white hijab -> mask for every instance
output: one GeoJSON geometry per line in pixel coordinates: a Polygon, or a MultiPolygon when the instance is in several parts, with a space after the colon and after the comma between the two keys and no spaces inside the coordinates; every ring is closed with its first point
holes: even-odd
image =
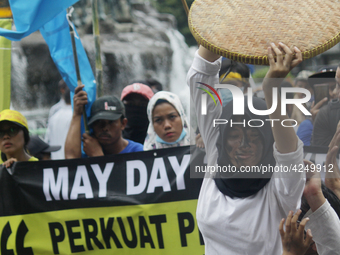
{"type": "Polygon", "coordinates": [[[176,94],[170,92],[164,91],[160,91],[155,94],[150,100],[147,107],[147,113],[149,121],[149,124],[144,144],[144,151],[162,148],[166,148],[190,145],[190,133],[189,126],[186,115],[183,109],[181,102],[179,98],[176,94]],[[160,99],[165,100],[171,104],[178,112],[180,116],[182,123],[183,129],[186,134],[181,140],[173,144],[162,143],[156,140],[157,136],[153,126],[152,113],[156,103],[160,99]]]}

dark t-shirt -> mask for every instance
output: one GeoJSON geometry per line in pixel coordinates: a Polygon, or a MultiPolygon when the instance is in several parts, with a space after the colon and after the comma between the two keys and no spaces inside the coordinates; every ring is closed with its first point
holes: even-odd
{"type": "Polygon", "coordinates": [[[312,139],[312,146],[328,146],[330,143],[336,131],[338,123],[340,119],[340,104],[339,100],[331,100],[327,105],[322,107],[318,113],[314,122],[314,125],[312,139]]]}

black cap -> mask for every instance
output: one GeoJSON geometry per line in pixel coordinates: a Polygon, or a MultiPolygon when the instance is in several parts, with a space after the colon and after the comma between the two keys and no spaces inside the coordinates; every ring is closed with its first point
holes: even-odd
{"type": "Polygon", "coordinates": [[[114,96],[103,96],[94,101],[91,108],[91,116],[89,119],[88,125],[92,125],[95,121],[104,119],[105,120],[115,120],[119,119],[122,115],[125,115],[125,109],[123,104],[119,99],[114,96]]]}
{"type": "Polygon", "coordinates": [[[46,153],[53,152],[57,151],[61,149],[61,146],[51,146],[40,139],[40,137],[36,135],[32,135],[34,136],[30,136],[30,140],[27,146],[29,152],[32,156],[36,155],[40,153],[46,153]]]}
{"type": "Polygon", "coordinates": [[[333,67],[333,66],[331,67],[325,67],[321,69],[316,73],[315,73],[308,77],[308,82],[310,86],[314,87],[315,84],[320,84],[332,82],[335,82],[335,78],[336,72],[337,67],[333,67]]]}

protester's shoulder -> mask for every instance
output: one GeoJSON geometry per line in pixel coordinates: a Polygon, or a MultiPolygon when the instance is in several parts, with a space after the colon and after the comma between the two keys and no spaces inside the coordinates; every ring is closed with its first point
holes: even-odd
{"type": "Polygon", "coordinates": [[[127,139],[124,139],[128,141],[128,145],[125,148],[121,153],[125,153],[136,152],[143,151],[143,145],[141,143],[135,142],[131,140],[127,139]]]}
{"type": "Polygon", "coordinates": [[[304,132],[306,132],[308,130],[313,129],[313,124],[311,120],[309,119],[305,119],[307,120],[302,121],[298,128],[297,133],[304,132]]]}

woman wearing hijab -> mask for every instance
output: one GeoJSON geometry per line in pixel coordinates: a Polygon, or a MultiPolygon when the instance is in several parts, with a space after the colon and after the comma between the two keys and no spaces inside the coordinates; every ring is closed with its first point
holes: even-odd
{"type": "Polygon", "coordinates": [[[29,155],[26,148],[29,141],[29,132],[26,118],[19,112],[17,111],[7,109],[0,112],[0,144],[1,158],[5,167],[10,167],[14,162],[19,161],[38,161],[38,159],[29,155]]]}
{"type": "MultiPolygon", "coordinates": [[[[207,103],[206,115],[201,114],[201,106],[202,91],[196,87],[206,88],[201,83],[213,86],[219,83],[219,71],[222,60],[219,56],[200,46],[188,75],[188,81],[198,117],[198,125],[206,147],[208,166],[223,169],[231,169],[235,171],[219,171],[207,174],[202,184],[197,207],[197,221],[205,243],[205,254],[231,254],[235,255],[254,254],[282,254],[282,245],[277,227],[281,219],[285,217],[289,211],[299,208],[305,180],[305,175],[303,171],[291,172],[281,172],[279,166],[292,167],[303,166],[303,144],[297,137],[292,127],[285,127],[280,124],[288,116],[281,116],[280,97],[277,98],[277,109],[269,116],[261,116],[255,115],[249,110],[247,102],[249,98],[244,98],[244,115],[233,115],[234,101],[232,101],[223,108],[208,98],[207,103]],[[227,120],[228,124],[213,126],[214,119],[222,119],[227,120]],[[260,172],[245,173],[240,170],[252,167],[260,172]],[[278,121],[266,121],[274,118],[278,121]],[[278,171],[269,171],[269,169],[278,169],[278,171]],[[267,172],[263,171],[267,166],[267,172]]],[[[279,48],[273,43],[268,50],[268,56],[270,67],[263,84],[266,103],[257,98],[252,98],[254,109],[265,110],[273,105],[272,88],[278,87],[290,70],[303,60],[301,53],[296,47],[293,52],[285,45],[280,43],[279,48]]]]}
{"type": "Polygon", "coordinates": [[[149,150],[181,146],[190,145],[190,132],[188,122],[181,103],[177,95],[173,93],[164,91],[160,91],[155,94],[148,103],[147,112],[149,121],[149,125],[146,138],[144,144],[144,150],[149,150]]]}

